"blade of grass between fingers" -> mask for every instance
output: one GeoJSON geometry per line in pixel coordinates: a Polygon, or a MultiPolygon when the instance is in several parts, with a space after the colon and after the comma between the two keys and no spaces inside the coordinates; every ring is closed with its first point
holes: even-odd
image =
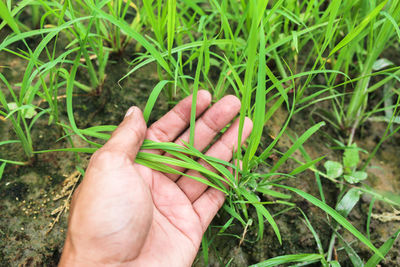
{"type": "Polygon", "coordinates": [[[111,134],[100,133],[98,132],[86,129],[82,130],[83,129],[78,129],[79,133],[86,136],[89,136],[104,140],[109,140],[111,136],[111,134]]]}
{"type": "Polygon", "coordinates": [[[189,144],[185,142],[183,143],[189,147],[186,147],[182,146],[175,143],[170,143],[156,142],[149,140],[145,140],[142,145],[141,149],[148,149],[161,150],[168,153],[173,152],[177,152],[189,155],[203,159],[207,162],[213,162],[217,163],[222,166],[229,167],[234,169],[236,167],[233,164],[214,157],[208,156],[202,153],[189,144]]]}
{"type": "Polygon", "coordinates": [[[112,131],[116,130],[117,126],[113,125],[97,125],[99,126],[94,126],[86,128],[85,130],[88,130],[98,132],[114,132],[112,131]]]}
{"type": "Polygon", "coordinates": [[[382,253],[378,251],[378,249],[365,237],[345,218],[341,215],[335,210],[329,206],[313,196],[299,189],[279,184],[275,184],[274,186],[283,188],[291,191],[295,193],[309,201],[316,206],[320,208],[329,215],[337,221],[340,225],[346,229],[356,237],[378,255],[383,258],[382,253]]]}
{"type": "MultiPolygon", "coordinates": [[[[203,168],[206,169],[205,167],[198,162],[188,157],[183,154],[170,151],[169,153],[173,156],[180,159],[185,162],[198,166],[198,168],[203,169],[203,168]]],[[[210,173],[204,173],[204,175],[208,176],[209,180],[213,183],[220,187],[224,187],[223,181],[224,182],[226,182],[226,180],[219,176],[219,175],[212,177],[208,175],[206,175],[210,173]],[[218,177],[217,179],[215,178],[218,177]]],[[[194,168],[191,168],[191,170],[194,170],[194,168]]],[[[198,170],[200,174],[202,172],[198,170]]],[[[229,186],[232,186],[230,183],[229,186]]]]}
{"type": "MultiPolygon", "coordinates": [[[[149,153],[139,152],[135,160],[138,164],[142,164],[148,167],[158,171],[186,176],[195,180],[203,183],[227,194],[227,192],[222,183],[219,183],[220,187],[217,186],[206,179],[188,175],[179,171],[178,171],[173,168],[163,164],[160,164],[160,162],[164,162],[168,164],[185,168],[192,169],[196,170],[203,174],[215,179],[220,180],[225,182],[225,179],[216,174],[208,170],[203,166],[198,163],[199,167],[195,164],[176,160],[172,158],[159,155],[155,156],[149,153]]],[[[73,152],[88,153],[92,154],[99,148],[66,148],[64,149],[53,149],[49,150],[35,151],[35,153],[60,152],[62,151],[67,152],[73,152]]]]}
{"type": "MultiPolygon", "coordinates": [[[[167,164],[174,166],[180,167],[186,169],[193,170],[197,171],[202,174],[210,177],[210,178],[222,181],[225,181],[225,179],[217,174],[206,168],[197,162],[191,159],[187,161],[179,160],[175,158],[150,153],[140,152],[140,154],[137,158],[150,161],[158,162],[158,164],[163,163],[162,165],[167,164]]],[[[207,181],[206,184],[210,186],[212,184],[214,188],[219,188],[210,182],[206,179],[202,178],[197,178],[203,181],[207,181]]],[[[184,155],[178,155],[179,157],[184,158],[184,155]]],[[[182,173],[175,170],[178,174],[182,175],[182,173]]],[[[188,176],[186,173],[185,176],[188,176]]]]}
{"type": "Polygon", "coordinates": [[[218,187],[206,179],[194,176],[189,175],[185,173],[178,171],[173,168],[163,164],[160,164],[159,161],[152,161],[151,156],[148,160],[147,158],[149,157],[143,157],[143,154],[149,154],[147,153],[139,152],[135,160],[136,163],[146,166],[154,170],[155,170],[166,173],[177,174],[179,175],[188,177],[207,185],[220,191],[226,194],[228,194],[228,193],[225,188],[222,188],[218,187]]]}
{"type": "Polygon", "coordinates": [[[192,151],[194,156],[198,157],[198,158],[203,160],[212,167],[218,172],[222,174],[227,180],[225,182],[231,187],[236,188],[237,184],[235,182],[233,175],[226,167],[232,167],[233,169],[234,165],[222,160],[213,157],[207,156],[202,153],[193,146],[186,142],[182,140],[182,141],[188,148],[188,149],[192,151]]]}

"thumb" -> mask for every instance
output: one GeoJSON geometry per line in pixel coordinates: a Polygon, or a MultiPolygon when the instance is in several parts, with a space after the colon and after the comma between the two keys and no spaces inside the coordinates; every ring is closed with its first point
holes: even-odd
{"type": "Polygon", "coordinates": [[[133,163],[144,139],[146,133],[147,127],[141,111],[138,107],[132,107],[128,109],[128,110],[123,121],[122,122],[113,133],[111,137],[102,149],[112,152],[125,154],[133,163]]]}

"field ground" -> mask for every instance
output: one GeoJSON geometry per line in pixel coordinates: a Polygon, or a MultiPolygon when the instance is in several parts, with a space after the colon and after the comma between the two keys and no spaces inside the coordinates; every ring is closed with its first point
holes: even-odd
{"type": "MultiPolygon", "coordinates": [[[[49,233],[49,227],[57,217],[57,208],[62,209],[77,176],[70,177],[75,172],[76,162],[73,154],[64,152],[53,152],[35,155],[33,162],[27,166],[7,166],[0,188],[0,250],[1,266],[55,266],[60,256],[67,227],[67,210],[64,211],[49,233]],[[61,199],[54,200],[61,194],[61,199]]],[[[316,251],[316,245],[311,233],[300,219],[301,215],[297,208],[275,217],[281,232],[284,245],[280,246],[271,227],[267,225],[264,239],[257,242],[251,228],[245,233],[240,225],[232,227],[222,236],[216,237],[210,250],[210,266],[223,266],[231,260],[231,266],[246,266],[276,256],[294,253],[312,253],[316,251]],[[239,238],[244,236],[244,243],[239,238]]],[[[143,108],[148,96],[148,89],[154,87],[158,80],[154,65],[150,65],[124,80],[120,88],[117,83],[122,73],[126,73],[127,65],[122,58],[114,57],[108,67],[106,81],[101,91],[94,94],[74,96],[75,116],[80,128],[103,124],[118,124],[127,108],[134,104],[143,108]]],[[[396,135],[382,145],[367,170],[369,177],[366,183],[375,189],[400,192],[400,134],[396,135]]],[[[373,213],[380,218],[371,218],[371,240],[378,247],[400,228],[400,219],[389,206],[377,201],[374,206],[373,213]],[[385,220],[385,215],[390,213],[394,216],[385,220]]],[[[35,143],[35,150],[66,147],[65,139],[55,142],[64,133],[56,126],[47,126],[47,120],[38,120],[32,131],[33,137],[41,142],[35,143]]],[[[328,217],[318,208],[298,196],[291,200],[307,214],[312,224],[320,236],[324,247],[328,246],[329,239],[332,231],[327,223],[328,217]]],[[[332,131],[328,124],[304,145],[306,150],[313,159],[326,154],[327,159],[340,161],[341,151],[327,148],[329,141],[324,133],[332,131]]],[[[373,149],[381,137],[386,126],[380,122],[366,122],[355,139],[358,146],[368,151],[373,149]]],[[[347,218],[359,229],[365,229],[369,205],[371,198],[364,195],[347,218]]],[[[318,195],[318,190],[313,173],[307,170],[297,178],[284,182],[314,195],[318,195]]],[[[18,82],[24,65],[19,59],[0,53],[0,62],[7,60],[11,68],[0,70],[11,81],[18,82]]],[[[315,107],[311,107],[296,115],[292,120],[289,127],[292,132],[302,133],[312,125],[309,115],[315,107]]],[[[262,142],[270,142],[272,136],[276,135],[286,117],[286,112],[278,112],[268,124],[262,142]]],[[[348,232],[341,230],[340,232],[362,258],[367,259],[372,253],[348,232]]],[[[400,266],[400,244],[397,242],[380,266],[400,266]]],[[[322,180],[328,204],[335,205],[338,190],[336,185],[327,180],[322,180]]],[[[19,145],[4,147],[0,147],[0,154],[4,157],[17,160],[23,153],[19,145]]],[[[12,138],[14,133],[8,121],[0,121],[0,141],[12,138]]],[[[152,121],[169,109],[164,99],[160,98],[152,115],[152,121]]],[[[225,223],[228,215],[222,210],[213,222],[214,226],[221,225],[225,223]]],[[[353,266],[343,250],[336,253],[343,266],[353,266]]],[[[278,148],[284,152],[292,142],[287,137],[280,140],[278,148]]],[[[85,168],[89,157],[81,154],[81,167],[85,168]]],[[[203,266],[203,259],[200,253],[193,266],[203,266]]],[[[292,170],[294,162],[290,161],[282,169],[292,170]]],[[[67,120],[66,111],[62,109],[60,121],[67,120]]],[[[272,212],[277,212],[282,209],[272,205],[272,212]]],[[[216,228],[212,227],[210,233],[215,233],[216,228]]],[[[77,145],[82,141],[75,139],[77,145]]]]}

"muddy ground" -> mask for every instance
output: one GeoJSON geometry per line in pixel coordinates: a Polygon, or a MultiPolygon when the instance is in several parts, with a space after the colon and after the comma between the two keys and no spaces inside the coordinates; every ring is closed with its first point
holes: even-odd
{"type": "MultiPolygon", "coordinates": [[[[89,155],[81,154],[79,160],[72,153],[58,152],[37,154],[28,166],[19,166],[7,165],[3,178],[0,182],[0,266],[56,266],[60,256],[66,232],[68,211],[65,204],[79,176],[74,176],[77,166],[85,168],[89,159],[89,155]]],[[[229,261],[231,266],[247,266],[275,256],[296,253],[317,253],[317,247],[312,235],[301,219],[301,214],[296,208],[275,217],[282,235],[281,246],[271,228],[266,224],[264,239],[256,242],[256,229],[250,227],[244,236],[244,242],[240,244],[240,239],[243,235],[243,228],[237,223],[224,234],[216,237],[209,251],[209,266],[225,266],[229,261]]],[[[126,110],[133,104],[143,108],[151,89],[155,86],[158,80],[154,66],[148,66],[121,82],[121,88],[116,81],[129,69],[126,61],[114,56],[107,70],[106,82],[98,94],[89,95],[82,93],[74,98],[74,112],[79,127],[83,128],[96,125],[119,124],[126,110]]],[[[398,134],[385,142],[367,169],[369,177],[366,183],[376,189],[400,193],[400,138],[398,134]]],[[[69,145],[65,139],[57,140],[65,134],[58,125],[48,125],[47,118],[43,118],[36,123],[32,132],[35,150],[65,147],[69,145]]],[[[292,201],[305,212],[321,239],[326,250],[332,231],[329,225],[327,216],[317,207],[294,195],[292,201]]],[[[326,154],[326,159],[340,161],[341,152],[328,148],[333,145],[327,136],[334,133],[328,124],[310,140],[306,143],[305,148],[313,159],[326,154]]],[[[358,146],[368,151],[372,151],[382,135],[385,128],[384,123],[366,122],[357,136],[356,141],[358,146]]],[[[371,220],[371,237],[375,245],[379,247],[386,240],[400,227],[400,221],[395,219],[386,222],[376,219],[371,220]]],[[[9,68],[0,68],[1,72],[13,83],[20,81],[25,62],[5,54],[0,54],[0,62],[8,62],[9,68]]],[[[371,198],[365,195],[349,215],[349,220],[365,234],[368,209],[371,198]]],[[[306,171],[297,177],[284,183],[301,189],[318,197],[318,189],[312,171],[306,171]]],[[[264,148],[279,130],[286,118],[286,113],[283,111],[278,113],[267,126],[263,143],[264,148]]],[[[289,126],[291,131],[301,134],[312,125],[309,119],[310,110],[306,110],[294,118],[289,126]]],[[[23,150],[17,145],[0,146],[0,158],[19,160],[24,157],[23,150]]],[[[339,231],[365,261],[371,256],[371,252],[345,231],[339,231]]],[[[380,266],[400,266],[400,242],[398,241],[380,266]]],[[[328,203],[333,206],[339,191],[335,184],[323,179],[324,190],[328,203]]],[[[0,141],[16,138],[7,120],[0,120],[0,141]]],[[[157,108],[152,115],[152,121],[161,116],[169,108],[164,97],[157,102],[157,108]]],[[[377,215],[394,211],[389,205],[376,201],[372,212],[377,215]]],[[[214,221],[210,233],[216,232],[216,226],[224,224],[229,216],[222,210],[214,221]]],[[[343,266],[352,266],[344,251],[338,251],[337,256],[343,266]]],[[[292,144],[288,138],[284,136],[277,147],[284,152],[292,144]]],[[[282,171],[290,172],[297,165],[293,162],[287,162],[282,171]]],[[[281,211],[283,206],[275,205],[269,207],[274,214],[281,211]]],[[[205,266],[200,253],[194,264],[196,266],[205,266]]],[[[61,120],[67,123],[66,111],[61,109],[61,120]]],[[[77,138],[73,137],[76,146],[85,145],[77,138]]],[[[6,91],[1,83],[0,89],[6,91]]],[[[59,106],[63,107],[63,98],[59,106]]]]}

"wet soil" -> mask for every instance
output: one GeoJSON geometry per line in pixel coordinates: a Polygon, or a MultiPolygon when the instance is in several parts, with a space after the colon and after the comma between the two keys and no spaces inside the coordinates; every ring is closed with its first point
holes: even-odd
{"type": "MultiPolygon", "coordinates": [[[[53,223],[59,213],[53,213],[56,209],[63,206],[68,196],[58,199],[58,195],[66,188],[66,180],[76,171],[76,167],[86,168],[89,155],[81,154],[79,160],[73,153],[59,152],[37,154],[28,166],[7,165],[3,178],[0,182],[0,266],[56,266],[61,253],[67,227],[68,210],[64,210],[55,224],[53,223]]],[[[332,232],[330,220],[320,209],[294,194],[291,200],[298,208],[279,214],[275,218],[282,235],[282,244],[279,243],[271,227],[266,222],[263,240],[257,241],[255,225],[251,226],[245,231],[237,222],[223,234],[217,234],[220,227],[230,218],[223,210],[217,216],[208,232],[208,237],[214,237],[209,249],[209,266],[247,266],[280,255],[299,253],[317,253],[317,247],[313,236],[302,220],[301,209],[307,216],[322,242],[323,248],[327,249],[332,232]]],[[[123,81],[118,86],[118,79],[129,70],[127,63],[119,57],[113,57],[110,62],[105,83],[98,94],[88,95],[83,92],[74,98],[74,113],[78,126],[82,128],[98,125],[117,125],[122,119],[126,110],[133,104],[143,108],[150,91],[158,81],[154,64],[147,66],[123,81]]],[[[382,146],[367,170],[369,177],[366,183],[376,189],[396,193],[400,192],[400,136],[396,134],[382,146]]],[[[35,150],[69,147],[66,138],[56,142],[64,133],[58,125],[48,125],[47,118],[41,118],[35,125],[32,132],[35,150]]],[[[334,144],[326,137],[334,133],[328,124],[310,139],[304,146],[312,159],[325,155],[327,160],[340,161],[341,152],[330,148],[334,144]]],[[[382,135],[385,128],[385,124],[368,122],[356,139],[358,146],[368,151],[372,151],[382,135]]],[[[385,222],[372,218],[371,223],[371,239],[378,248],[400,227],[400,221],[393,220],[385,222]]],[[[362,232],[365,233],[368,210],[371,198],[364,195],[347,218],[362,232]]],[[[310,171],[306,171],[294,179],[285,180],[285,184],[298,188],[315,196],[319,194],[314,174],[310,171]]],[[[5,56],[10,67],[0,69],[7,78],[14,82],[18,82],[24,66],[24,62],[8,55],[0,54],[0,61],[4,62],[5,56]]],[[[265,136],[262,141],[264,148],[276,136],[288,115],[281,109],[266,127],[265,136]]],[[[300,134],[313,125],[309,119],[310,110],[305,110],[293,119],[289,127],[291,132],[300,134]]],[[[339,232],[360,256],[365,261],[371,256],[371,252],[348,232],[339,229],[339,232]]],[[[19,160],[24,157],[23,151],[18,144],[0,146],[0,158],[19,160]]],[[[334,207],[339,190],[335,184],[325,179],[321,179],[328,204],[334,207]]],[[[398,240],[380,266],[400,266],[400,244],[398,240]]],[[[0,120],[0,141],[16,138],[7,120],[0,120]]],[[[150,120],[156,120],[169,108],[165,97],[160,97],[150,120]]],[[[372,212],[377,215],[394,211],[390,206],[382,202],[376,201],[372,212]]],[[[278,144],[279,151],[286,151],[293,143],[285,135],[278,144]]],[[[343,266],[353,266],[345,253],[342,249],[336,256],[343,266]]],[[[282,166],[281,172],[289,172],[298,166],[293,160],[282,166]]],[[[267,206],[273,215],[279,213],[285,207],[278,205],[267,206]]],[[[205,266],[201,251],[193,266],[205,266]]],[[[86,146],[80,139],[72,137],[76,146],[86,146]]],[[[66,110],[61,110],[61,120],[67,122],[66,110]]],[[[301,154],[296,152],[295,157],[303,161],[301,154]]],[[[261,167],[258,171],[267,172],[269,168],[261,167]]],[[[256,221],[255,212],[249,214],[256,221]]],[[[263,201],[269,197],[260,196],[263,201]]],[[[320,163],[317,168],[324,170],[320,163]]]]}

